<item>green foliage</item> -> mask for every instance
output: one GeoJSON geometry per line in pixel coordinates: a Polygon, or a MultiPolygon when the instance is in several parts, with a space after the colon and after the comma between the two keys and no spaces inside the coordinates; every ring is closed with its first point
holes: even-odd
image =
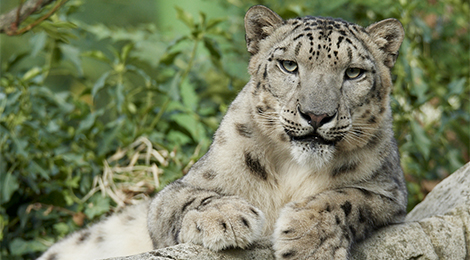
{"type": "Polygon", "coordinates": [[[0,93],[0,254],[2,259],[27,259],[35,257],[58,239],[116,208],[121,203],[107,192],[95,193],[111,166],[132,165],[140,146],[134,142],[142,136],[150,140],[155,150],[162,151],[166,158],[154,162],[158,179],[148,195],[184,174],[192,163],[208,149],[212,135],[229,103],[248,79],[246,65],[249,58],[245,48],[242,18],[247,8],[255,4],[266,4],[286,18],[307,15],[318,15],[340,17],[365,26],[381,19],[395,17],[404,24],[406,35],[394,72],[395,84],[393,103],[395,128],[410,193],[410,208],[420,201],[429,190],[427,186],[442,179],[469,160],[469,72],[469,3],[459,0],[429,1],[422,0],[402,1],[385,0],[349,1],[289,1],[267,0],[259,2],[248,0],[217,1],[227,12],[211,19],[205,11],[195,17],[182,8],[177,8],[177,20],[188,29],[187,33],[163,31],[151,23],[124,27],[115,27],[101,23],[92,24],[76,15],[81,10],[82,1],[70,1],[56,14],[29,33],[18,38],[18,48],[2,49],[0,93]]]}

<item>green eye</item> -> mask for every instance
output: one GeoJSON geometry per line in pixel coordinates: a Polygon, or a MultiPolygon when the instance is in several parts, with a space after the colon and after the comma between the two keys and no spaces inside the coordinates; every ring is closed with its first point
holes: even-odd
{"type": "Polygon", "coordinates": [[[363,74],[363,70],[358,68],[348,68],[345,73],[345,76],[349,79],[355,79],[359,77],[363,74]]]}
{"type": "Polygon", "coordinates": [[[298,66],[296,62],[288,60],[284,60],[280,62],[283,69],[288,72],[291,73],[295,73],[298,68],[298,66]]]}

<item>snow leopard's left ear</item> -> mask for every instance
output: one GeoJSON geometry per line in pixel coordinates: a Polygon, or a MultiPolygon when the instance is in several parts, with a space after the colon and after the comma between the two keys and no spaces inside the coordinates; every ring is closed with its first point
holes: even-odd
{"type": "Polygon", "coordinates": [[[264,39],[268,36],[277,28],[284,23],[284,20],[276,13],[270,9],[261,5],[257,5],[250,8],[247,12],[245,16],[245,23],[246,37],[247,49],[252,55],[256,54],[259,50],[259,42],[264,39]]]}
{"type": "Polygon", "coordinates": [[[393,67],[398,56],[399,49],[404,38],[404,30],[402,24],[398,20],[393,18],[389,18],[378,22],[373,24],[366,28],[366,31],[369,33],[373,40],[386,55],[384,62],[384,64],[390,68],[393,67]]]}

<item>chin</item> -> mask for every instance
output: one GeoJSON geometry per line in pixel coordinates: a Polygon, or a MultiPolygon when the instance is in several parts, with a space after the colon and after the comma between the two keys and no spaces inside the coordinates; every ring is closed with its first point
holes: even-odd
{"type": "Polygon", "coordinates": [[[292,142],[291,154],[294,159],[298,164],[302,166],[311,168],[315,170],[319,170],[330,163],[333,158],[333,156],[335,149],[334,145],[325,144],[321,144],[313,142],[292,142]]]}

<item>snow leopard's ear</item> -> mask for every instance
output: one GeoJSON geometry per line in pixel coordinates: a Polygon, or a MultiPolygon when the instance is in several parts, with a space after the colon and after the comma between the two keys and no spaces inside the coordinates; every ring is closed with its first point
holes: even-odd
{"type": "Polygon", "coordinates": [[[270,9],[261,5],[257,5],[250,8],[247,12],[244,19],[245,23],[246,37],[247,49],[252,55],[256,54],[259,50],[259,42],[264,39],[268,36],[277,28],[284,23],[284,20],[276,13],[270,9]]]}
{"type": "Polygon", "coordinates": [[[398,20],[393,18],[389,18],[378,22],[371,25],[366,28],[366,30],[378,46],[386,55],[384,62],[384,64],[390,68],[393,67],[398,56],[399,49],[404,38],[405,33],[402,24],[398,20]]]}

